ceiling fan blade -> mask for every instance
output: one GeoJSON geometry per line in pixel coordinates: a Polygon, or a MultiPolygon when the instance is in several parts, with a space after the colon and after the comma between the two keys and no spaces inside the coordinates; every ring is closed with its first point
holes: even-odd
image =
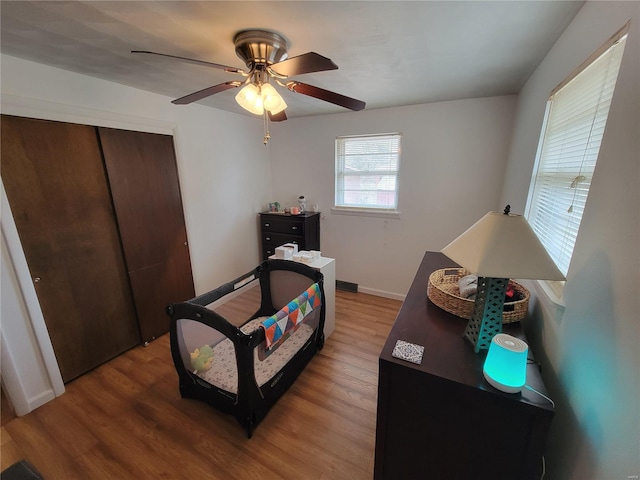
{"type": "Polygon", "coordinates": [[[242,83],[237,81],[231,81],[209,87],[204,89],[179,98],[170,102],[174,104],[182,105],[191,103],[223,91],[233,88],[239,87],[242,83]]]}
{"type": "Polygon", "coordinates": [[[284,110],[283,111],[277,114],[272,114],[271,112],[267,112],[269,113],[269,117],[272,122],[279,122],[287,120],[287,116],[284,110]]]}
{"type": "Polygon", "coordinates": [[[196,59],[160,53],[150,51],[146,51],[132,50],[131,53],[136,54],[140,54],[153,55],[165,57],[174,59],[186,62],[215,68],[224,70],[230,73],[238,73],[242,74],[247,73],[240,69],[219,64],[196,59]]]}
{"type": "Polygon", "coordinates": [[[366,105],[365,102],[352,98],[311,85],[295,81],[286,82],[286,87],[291,91],[309,96],[341,106],[354,111],[359,111],[364,109],[366,105]]]}
{"type": "Polygon", "coordinates": [[[271,65],[269,69],[282,76],[290,77],[303,74],[338,69],[338,66],[330,59],[314,52],[310,52],[305,54],[299,55],[271,65]]]}

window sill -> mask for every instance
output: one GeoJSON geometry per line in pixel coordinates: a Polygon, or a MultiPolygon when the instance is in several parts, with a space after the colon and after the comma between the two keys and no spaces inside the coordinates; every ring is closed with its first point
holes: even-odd
{"type": "Polygon", "coordinates": [[[538,290],[541,290],[550,301],[558,307],[564,308],[565,304],[563,296],[563,292],[565,283],[564,281],[554,281],[538,280],[534,282],[537,284],[538,290]]]}
{"type": "Polygon", "coordinates": [[[560,325],[565,311],[565,303],[562,294],[565,282],[556,282],[541,280],[533,280],[529,282],[534,288],[540,301],[540,303],[547,316],[554,319],[556,325],[560,325]]]}
{"type": "Polygon", "coordinates": [[[369,217],[388,218],[394,218],[398,219],[401,218],[401,212],[394,210],[382,210],[361,208],[343,207],[332,207],[330,213],[340,215],[363,216],[369,217]]]}

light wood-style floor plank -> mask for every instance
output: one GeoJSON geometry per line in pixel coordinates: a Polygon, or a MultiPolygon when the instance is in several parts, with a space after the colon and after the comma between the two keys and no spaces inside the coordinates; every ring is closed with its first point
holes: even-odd
{"type": "MultiPolygon", "coordinates": [[[[3,470],[18,460],[27,458],[48,480],[203,479],[310,480],[371,479],[373,474],[378,366],[378,357],[402,302],[358,293],[338,291],[336,295],[336,330],[292,386],[257,427],[251,440],[235,419],[201,402],[180,397],[176,372],[171,359],[168,334],[144,347],[136,347],[66,385],[66,393],[25,416],[4,419],[1,431],[1,466],[3,470]]],[[[237,311],[253,313],[253,304],[237,311]]],[[[220,312],[229,313],[227,304],[220,312]]]]}

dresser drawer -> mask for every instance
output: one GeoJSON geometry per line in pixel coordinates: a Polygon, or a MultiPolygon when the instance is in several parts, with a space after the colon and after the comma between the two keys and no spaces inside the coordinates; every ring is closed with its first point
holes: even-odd
{"type": "Polygon", "coordinates": [[[292,243],[298,245],[302,245],[304,242],[304,237],[300,235],[295,235],[279,233],[267,232],[262,232],[262,241],[264,245],[280,246],[286,243],[292,243]]]}
{"type": "Polygon", "coordinates": [[[275,254],[275,248],[277,247],[267,245],[263,245],[263,257],[262,255],[263,260],[266,260],[271,256],[275,254]]]}
{"type": "Polygon", "coordinates": [[[263,232],[271,232],[304,235],[304,218],[300,217],[301,218],[286,216],[288,217],[280,217],[273,215],[275,216],[263,216],[261,220],[261,228],[263,232]]]}

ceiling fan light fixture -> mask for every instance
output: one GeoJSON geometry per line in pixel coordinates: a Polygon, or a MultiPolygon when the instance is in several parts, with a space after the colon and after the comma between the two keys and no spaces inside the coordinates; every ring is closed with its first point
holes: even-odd
{"type": "Polygon", "coordinates": [[[287,108],[287,105],[284,100],[273,86],[268,83],[266,83],[261,86],[261,96],[262,102],[264,109],[268,111],[272,114],[276,114],[281,112],[287,108]]]}
{"type": "Polygon", "coordinates": [[[256,115],[262,115],[264,111],[263,103],[260,91],[256,85],[249,83],[239,91],[235,98],[237,103],[246,110],[256,115]]]}
{"type": "Polygon", "coordinates": [[[289,57],[287,52],[289,45],[285,37],[269,30],[251,29],[238,32],[234,38],[236,53],[245,63],[248,71],[208,61],[149,51],[133,50],[131,53],[161,56],[219,69],[245,77],[244,81],[229,81],[203,89],[173,100],[173,104],[186,105],[227,90],[241,87],[235,97],[237,104],[253,115],[263,116],[265,124],[264,144],[266,145],[270,137],[268,126],[269,121],[280,122],[287,120],[285,110],[289,107],[276,89],[269,83],[271,79],[277,84],[291,91],[337,105],[353,111],[365,109],[365,102],[327,90],[297,81],[285,81],[289,78],[304,74],[338,69],[338,66],[330,59],[314,52],[289,57]]]}

